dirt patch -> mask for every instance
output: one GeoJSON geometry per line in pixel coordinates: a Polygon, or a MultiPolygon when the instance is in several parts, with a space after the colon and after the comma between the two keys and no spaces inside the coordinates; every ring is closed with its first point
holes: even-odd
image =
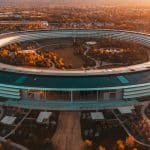
{"type": "Polygon", "coordinates": [[[84,61],[78,56],[77,57],[74,53],[74,51],[73,47],[69,47],[67,48],[59,49],[55,49],[54,51],[59,57],[63,58],[64,62],[69,65],[69,64],[73,66],[71,67],[74,69],[80,68],[84,65],[84,61]]]}

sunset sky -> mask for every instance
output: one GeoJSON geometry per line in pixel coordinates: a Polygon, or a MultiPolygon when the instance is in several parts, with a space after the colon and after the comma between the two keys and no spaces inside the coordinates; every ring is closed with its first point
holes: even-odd
{"type": "Polygon", "coordinates": [[[104,5],[150,5],[150,0],[0,0],[0,4],[12,4],[17,3],[15,4],[19,3],[17,4],[23,3],[21,2],[28,4],[28,3],[32,3],[41,4],[39,3],[48,4],[53,4],[51,5],[55,4],[53,5],[58,4],[74,4],[74,3],[78,4],[76,3],[81,4],[89,4],[104,5]]]}

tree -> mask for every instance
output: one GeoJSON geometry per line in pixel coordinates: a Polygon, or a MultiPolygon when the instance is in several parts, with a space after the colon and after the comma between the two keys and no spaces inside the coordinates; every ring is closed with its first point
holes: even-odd
{"type": "Polygon", "coordinates": [[[125,150],[125,146],[123,141],[121,140],[117,140],[116,145],[117,143],[117,149],[120,150],[125,150]]]}
{"type": "Polygon", "coordinates": [[[130,136],[128,136],[127,138],[126,136],[125,145],[129,147],[133,147],[135,144],[135,142],[134,137],[130,136]]]}
{"type": "Polygon", "coordinates": [[[105,150],[107,149],[103,146],[101,144],[98,148],[98,150],[105,150]]]}

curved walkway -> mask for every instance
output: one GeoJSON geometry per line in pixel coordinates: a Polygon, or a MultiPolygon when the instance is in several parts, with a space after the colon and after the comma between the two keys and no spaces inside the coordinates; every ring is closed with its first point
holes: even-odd
{"type": "MultiPolygon", "coordinates": [[[[97,60],[97,59],[92,57],[86,54],[89,52],[90,48],[89,46],[86,46],[86,50],[84,51],[83,55],[95,62],[95,66],[89,67],[87,68],[90,69],[98,69],[98,68],[106,65],[110,65],[115,64],[113,65],[117,64],[115,65],[120,64],[122,63],[111,63],[99,60],[97,60]]],[[[148,53],[149,55],[149,61],[150,59],[150,52],[148,53]]]]}
{"type": "MultiPolygon", "coordinates": [[[[143,146],[148,148],[148,150],[150,149],[150,145],[142,142],[143,141],[140,141],[135,137],[131,134],[124,124],[124,122],[120,120],[120,119],[114,111],[112,111],[116,118],[119,122],[120,124],[129,136],[132,136],[134,138],[135,142],[143,146]]],[[[141,111],[142,112],[144,109],[141,110],[141,111]]],[[[143,116],[143,113],[142,114],[143,116]]]]}
{"type": "MultiPolygon", "coordinates": [[[[28,49],[30,50],[26,49],[21,50],[21,52],[24,51],[22,52],[27,51],[35,51],[35,52],[43,48],[50,46],[56,46],[57,44],[58,43],[55,43],[51,44],[47,44],[34,49],[28,49]]],[[[50,67],[49,68],[49,69],[56,70],[60,70],[60,71],[62,70],[58,69],[53,61],[51,61],[52,66],[50,67]]],[[[67,45],[69,45],[68,43],[67,45]]],[[[39,43],[38,42],[38,44],[39,44],[39,43]]]]}
{"type": "Polygon", "coordinates": [[[143,118],[145,118],[145,119],[149,124],[150,126],[150,120],[147,116],[145,112],[145,109],[149,106],[150,102],[146,102],[146,104],[145,102],[141,110],[141,115],[142,113],[143,118]]]}
{"type": "MultiPolygon", "coordinates": [[[[46,47],[50,46],[50,44],[46,44],[48,45],[41,46],[35,49],[31,49],[31,51],[36,51],[46,47]]],[[[56,64],[55,66],[54,62],[51,61],[52,66],[48,68],[55,70],[59,70],[56,68],[56,64]]],[[[21,50],[24,51],[30,51],[27,49],[23,49],[25,50],[21,50]]],[[[55,43],[54,45],[56,45],[55,43]]]]}
{"type": "Polygon", "coordinates": [[[99,61],[94,58],[91,57],[86,54],[88,53],[90,49],[87,45],[85,52],[84,51],[84,56],[85,56],[95,62],[95,66],[93,67],[87,67],[90,69],[94,69],[92,68],[97,69],[99,66],[100,68],[100,64],[99,61]]]}

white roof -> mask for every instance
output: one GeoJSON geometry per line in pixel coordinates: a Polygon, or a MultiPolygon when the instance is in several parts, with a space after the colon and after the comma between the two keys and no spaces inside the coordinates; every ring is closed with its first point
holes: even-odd
{"type": "Polygon", "coordinates": [[[103,120],[104,118],[104,116],[102,112],[91,112],[91,118],[94,120],[103,120]]]}
{"type": "Polygon", "coordinates": [[[19,51],[19,53],[36,53],[36,51],[34,50],[21,50],[23,51],[19,51]]]}
{"type": "Polygon", "coordinates": [[[132,113],[132,110],[135,109],[134,106],[127,106],[125,107],[119,107],[118,109],[121,114],[128,114],[132,113]]]}
{"type": "Polygon", "coordinates": [[[40,112],[40,113],[37,118],[36,121],[36,122],[41,123],[46,119],[50,119],[49,118],[52,114],[52,112],[40,112]]]}
{"type": "Polygon", "coordinates": [[[95,45],[96,43],[96,41],[89,41],[85,43],[88,45],[95,45]]]}
{"type": "Polygon", "coordinates": [[[4,119],[1,120],[1,123],[9,125],[11,125],[15,122],[16,118],[17,117],[10,116],[6,116],[2,118],[4,119]]]}

